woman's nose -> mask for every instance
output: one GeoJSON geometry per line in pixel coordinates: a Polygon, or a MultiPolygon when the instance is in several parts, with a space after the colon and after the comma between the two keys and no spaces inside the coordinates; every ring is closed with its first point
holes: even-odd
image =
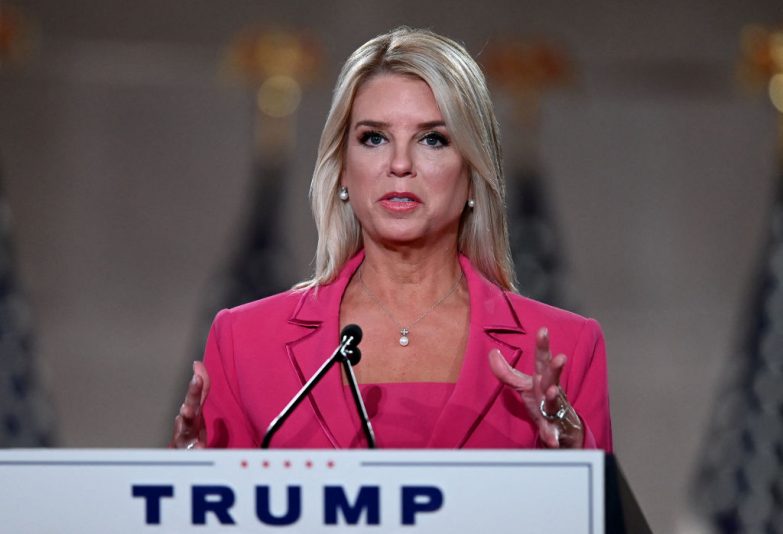
{"type": "Polygon", "coordinates": [[[415,175],[414,164],[410,152],[410,148],[404,145],[397,145],[394,149],[389,166],[389,174],[396,177],[411,177],[415,175]]]}

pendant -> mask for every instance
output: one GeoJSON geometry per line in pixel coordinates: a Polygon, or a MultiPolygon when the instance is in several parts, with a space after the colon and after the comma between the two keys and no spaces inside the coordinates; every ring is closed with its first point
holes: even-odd
{"type": "Polygon", "coordinates": [[[404,347],[408,345],[409,344],[409,340],[408,336],[409,330],[406,328],[402,328],[400,331],[401,336],[399,340],[400,345],[404,347]]]}

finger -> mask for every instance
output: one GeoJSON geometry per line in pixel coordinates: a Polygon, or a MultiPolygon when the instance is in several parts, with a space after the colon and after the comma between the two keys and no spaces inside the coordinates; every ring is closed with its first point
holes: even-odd
{"type": "Polygon", "coordinates": [[[195,420],[197,410],[197,406],[187,403],[183,403],[180,407],[178,415],[182,420],[184,424],[189,426],[193,424],[194,418],[195,420]]]}
{"type": "Polygon", "coordinates": [[[539,436],[542,442],[549,448],[559,448],[560,436],[560,430],[558,426],[542,421],[539,425],[539,436]]]}
{"type": "Polygon", "coordinates": [[[186,438],[191,438],[197,436],[202,426],[202,419],[200,413],[197,408],[183,403],[175,421],[175,435],[180,434],[186,438]]]}
{"type": "Polygon", "coordinates": [[[173,440],[178,446],[178,441],[182,434],[183,424],[182,418],[180,415],[176,415],[174,423],[173,440]]]}
{"type": "Polygon", "coordinates": [[[553,385],[559,385],[562,370],[567,360],[567,356],[560,354],[551,359],[544,369],[541,375],[541,389],[544,393],[553,385]]]}
{"type": "Polygon", "coordinates": [[[544,393],[545,403],[545,410],[549,413],[555,413],[564,403],[564,396],[560,387],[560,377],[564,366],[567,359],[565,355],[560,354],[551,361],[548,371],[542,379],[542,389],[544,393]]]}
{"type": "Polygon", "coordinates": [[[185,448],[192,439],[190,428],[183,419],[181,415],[179,415],[175,418],[174,431],[172,442],[175,448],[185,448]]]}
{"type": "Polygon", "coordinates": [[[543,375],[551,359],[550,344],[548,330],[546,327],[542,327],[538,332],[536,338],[536,374],[543,375]]]}
{"type": "Polygon", "coordinates": [[[531,377],[515,369],[508,363],[499,350],[495,348],[490,351],[488,356],[491,370],[501,382],[518,391],[522,391],[526,392],[531,390],[533,386],[533,381],[531,377]]]}
{"type": "Polygon", "coordinates": [[[199,412],[200,411],[201,401],[203,390],[203,378],[195,373],[188,385],[188,387],[183,405],[183,407],[188,407],[192,409],[194,413],[199,412]]]}
{"type": "Polygon", "coordinates": [[[559,386],[553,385],[545,391],[544,400],[544,409],[546,413],[551,414],[557,413],[563,405],[563,401],[561,397],[561,391],[559,386]]]}
{"type": "Polygon", "coordinates": [[[202,362],[197,360],[193,362],[193,370],[194,374],[200,377],[202,381],[203,387],[200,400],[202,405],[205,401],[209,392],[210,386],[210,379],[205,366],[202,362]]]}
{"type": "Polygon", "coordinates": [[[558,386],[553,385],[547,389],[545,393],[545,398],[548,403],[553,403],[558,400],[560,394],[560,390],[558,386]]]}

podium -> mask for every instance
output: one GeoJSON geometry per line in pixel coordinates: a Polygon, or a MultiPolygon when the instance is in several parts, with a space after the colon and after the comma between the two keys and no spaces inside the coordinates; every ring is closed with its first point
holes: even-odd
{"type": "Polygon", "coordinates": [[[0,523],[4,532],[46,533],[53,532],[105,533],[176,532],[354,532],[543,533],[583,534],[651,532],[613,456],[597,451],[490,450],[226,450],[12,449],[0,451],[0,523]]]}

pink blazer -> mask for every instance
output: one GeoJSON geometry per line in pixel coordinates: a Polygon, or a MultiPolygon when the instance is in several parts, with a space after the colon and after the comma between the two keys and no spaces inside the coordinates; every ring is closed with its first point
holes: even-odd
{"type": "MultiPolygon", "coordinates": [[[[432,429],[428,448],[534,448],[537,444],[537,432],[517,394],[501,384],[490,370],[487,354],[496,346],[513,366],[526,373],[533,373],[536,331],[545,325],[549,330],[553,354],[564,353],[569,358],[561,378],[561,385],[586,426],[585,447],[612,450],[604,340],[599,325],[594,321],[499,289],[475,270],[465,256],[459,258],[467,283],[470,300],[470,329],[463,365],[452,394],[432,429]]],[[[209,447],[258,448],[268,425],[339,344],[339,306],[348,282],[363,260],[363,252],[348,261],[335,281],[316,290],[289,291],[218,313],[209,335],[204,360],[212,383],[204,408],[209,447]]],[[[345,392],[340,371],[336,365],[276,434],[271,446],[294,448],[342,448],[366,446],[350,395],[345,392]]]]}

